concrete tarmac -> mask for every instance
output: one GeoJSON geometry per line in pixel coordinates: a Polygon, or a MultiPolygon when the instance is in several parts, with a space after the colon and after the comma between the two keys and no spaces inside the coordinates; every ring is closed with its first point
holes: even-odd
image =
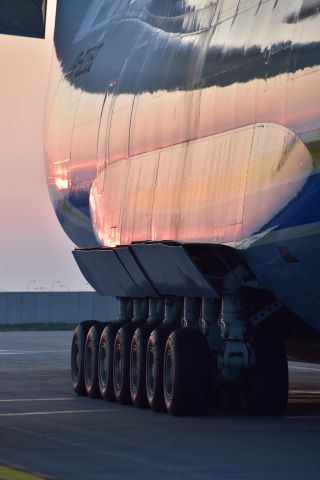
{"type": "Polygon", "coordinates": [[[12,332],[0,334],[0,461],[22,465],[27,469],[52,478],[70,480],[123,479],[174,480],[178,479],[195,480],[320,480],[320,367],[303,364],[290,364],[290,401],[286,415],[281,418],[267,418],[231,415],[219,410],[213,411],[206,418],[176,418],[163,414],[75,396],[71,391],[69,367],[71,332],[12,332]]]}

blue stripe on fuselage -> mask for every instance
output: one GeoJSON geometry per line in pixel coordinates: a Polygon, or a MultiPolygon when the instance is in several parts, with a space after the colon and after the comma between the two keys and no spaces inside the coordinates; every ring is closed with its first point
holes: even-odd
{"type": "Polygon", "coordinates": [[[310,176],[301,190],[293,200],[278,213],[266,224],[254,234],[261,233],[266,230],[272,229],[276,230],[299,226],[315,223],[320,221],[320,173],[318,172],[310,176]]]}

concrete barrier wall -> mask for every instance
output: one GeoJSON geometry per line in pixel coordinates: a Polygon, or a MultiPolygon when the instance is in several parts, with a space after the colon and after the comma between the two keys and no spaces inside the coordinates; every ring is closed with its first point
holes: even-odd
{"type": "Polygon", "coordinates": [[[103,321],[113,320],[117,318],[118,312],[118,304],[117,300],[111,297],[103,297],[94,292],[16,292],[12,293],[6,292],[0,292],[0,324],[50,323],[76,323],[86,320],[93,319],[103,321]]]}

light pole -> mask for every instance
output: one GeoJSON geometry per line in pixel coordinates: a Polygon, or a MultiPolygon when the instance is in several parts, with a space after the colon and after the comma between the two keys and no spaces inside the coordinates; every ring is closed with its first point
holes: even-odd
{"type": "Polygon", "coordinates": [[[61,281],[59,280],[55,280],[57,281],[53,281],[51,285],[51,291],[54,291],[54,286],[57,285],[61,284],[61,281]]]}
{"type": "Polygon", "coordinates": [[[36,283],[36,281],[35,280],[31,280],[27,282],[27,292],[31,291],[30,290],[30,285],[34,283],[36,283]]]}
{"type": "Polygon", "coordinates": [[[70,287],[68,285],[60,284],[59,286],[60,288],[64,288],[68,290],[66,291],[70,291],[70,287]]]}

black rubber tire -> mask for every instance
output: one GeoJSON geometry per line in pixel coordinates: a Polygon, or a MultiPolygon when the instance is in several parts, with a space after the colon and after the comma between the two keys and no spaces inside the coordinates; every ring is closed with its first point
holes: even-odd
{"type": "Polygon", "coordinates": [[[135,323],[129,323],[120,328],[115,338],[113,356],[113,382],[115,398],[120,404],[127,405],[132,404],[130,392],[130,354],[131,340],[138,325],[135,323]]]}
{"type": "Polygon", "coordinates": [[[93,325],[99,324],[99,322],[92,320],[88,321],[85,321],[79,324],[75,329],[73,333],[71,348],[71,371],[72,387],[75,393],[80,396],[86,396],[86,391],[84,377],[84,356],[86,337],[89,330],[93,325]]]}
{"type": "Polygon", "coordinates": [[[222,407],[222,404],[219,392],[219,382],[218,363],[217,354],[214,352],[210,352],[210,367],[211,365],[210,374],[210,408],[219,409],[222,407]]]}
{"type": "Polygon", "coordinates": [[[236,413],[243,413],[243,407],[241,402],[241,398],[240,385],[238,381],[236,382],[224,382],[219,384],[218,388],[219,398],[223,409],[229,412],[236,413]]]}
{"type": "Polygon", "coordinates": [[[97,325],[93,325],[89,330],[87,334],[85,345],[84,356],[84,379],[85,387],[87,395],[91,398],[101,398],[99,387],[98,374],[98,363],[99,343],[101,334],[106,324],[99,324],[97,325]]]}
{"type": "Polygon", "coordinates": [[[98,377],[100,394],[103,399],[107,401],[111,402],[116,400],[114,392],[113,379],[113,357],[114,345],[115,339],[119,329],[124,325],[120,322],[114,322],[105,327],[101,335],[99,344],[98,363],[98,377]]]}
{"type": "Polygon", "coordinates": [[[156,328],[151,334],[148,340],[146,356],[146,390],[149,407],[155,411],[161,412],[166,411],[163,388],[163,365],[165,345],[170,334],[175,330],[176,326],[169,324],[165,324],[156,328]]]}
{"type": "Polygon", "coordinates": [[[171,333],[166,343],[164,355],[163,378],[163,387],[165,404],[168,412],[173,415],[178,416],[204,415],[209,409],[211,397],[210,380],[211,382],[210,351],[208,343],[205,337],[200,331],[190,328],[181,328],[171,333]]]}
{"type": "Polygon", "coordinates": [[[277,327],[267,323],[254,329],[252,337],[252,343],[256,357],[256,364],[254,368],[243,376],[241,383],[241,401],[244,411],[249,414],[265,416],[282,416],[286,409],[288,400],[288,365],[286,348],[283,336],[277,327]]]}
{"type": "Polygon", "coordinates": [[[145,324],[136,329],[132,338],[130,352],[130,391],[132,403],[139,408],[149,408],[146,390],[146,356],[148,340],[151,333],[158,325],[154,323],[145,324]]]}

